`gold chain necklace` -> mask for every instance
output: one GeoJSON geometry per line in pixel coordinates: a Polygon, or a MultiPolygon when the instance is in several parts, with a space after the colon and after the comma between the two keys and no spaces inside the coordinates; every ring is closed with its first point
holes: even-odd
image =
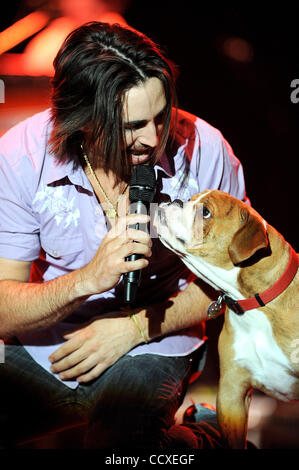
{"type": "Polygon", "coordinates": [[[104,190],[92,167],[88,158],[83,149],[83,147],[81,144],[82,153],[83,151],[83,156],[89,169],[95,180],[100,190],[106,201],[109,205],[110,207],[106,210],[105,211],[107,216],[111,218],[115,218],[118,216],[117,207],[117,203],[113,203],[109,198],[105,191],[104,190]]]}

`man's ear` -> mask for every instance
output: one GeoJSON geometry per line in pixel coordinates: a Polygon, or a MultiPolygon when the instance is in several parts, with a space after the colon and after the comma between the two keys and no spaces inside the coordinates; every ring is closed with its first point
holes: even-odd
{"type": "Polygon", "coordinates": [[[229,247],[228,246],[228,251],[233,264],[237,264],[251,257],[259,249],[267,247],[269,243],[266,230],[262,218],[257,215],[250,213],[248,210],[241,208],[241,219],[245,221],[235,234],[229,247]]]}

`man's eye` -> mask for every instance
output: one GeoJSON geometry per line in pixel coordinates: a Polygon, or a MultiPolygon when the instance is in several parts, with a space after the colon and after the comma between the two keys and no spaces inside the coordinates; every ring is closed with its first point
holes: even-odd
{"type": "Polygon", "coordinates": [[[145,125],[143,124],[134,124],[136,125],[131,125],[125,126],[125,131],[126,131],[130,132],[135,131],[142,128],[145,125]]]}
{"type": "Polygon", "coordinates": [[[211,214],[209,210],[204,206],[203,207],[203,218],[204,218],[206,219],[211,217],[211,214]]]}

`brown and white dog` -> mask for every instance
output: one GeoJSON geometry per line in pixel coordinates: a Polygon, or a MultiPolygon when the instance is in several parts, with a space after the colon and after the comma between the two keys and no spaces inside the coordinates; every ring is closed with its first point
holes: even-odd
{"type": "Polygon", "coordinates": [[[280,234],[271,226],[251,207],[226,193],[216,190],[207,190],[192,197],[189,202],[174,201],[170,204],[161,204],[155,215],[154,225],[162,242],[170,249],[178,254],[193,273],[222,293],[217,302],[212,306],[216,308],[224,300],[227,305],[224,324],[219,340],[220,380],[217,399],[217,415],[220,428],[229,448],[244,448],[246,444],[248,413],[252,389],[256,388],[271,396],[284,401],[299,400],[299,289],[298,256],[280,234]]]}

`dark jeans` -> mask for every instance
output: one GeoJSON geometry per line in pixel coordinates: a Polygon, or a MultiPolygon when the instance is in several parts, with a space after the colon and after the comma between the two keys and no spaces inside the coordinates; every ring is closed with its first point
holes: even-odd
{"type": "Polygon", "coordinates": [[[12,447],[18,443],[58,430],[84,423],[86,424],[85,447],[90,448],[117,448],[130,447],[146,449],[150,448],[171,447],[173,443],[173,434],[168,431],[174,423],[174,415],[183,400],[190,376],[205,352],[204,347],[189,356],[179,357],[169,357],[146,354],[134,357],[124,356],[98,378],[86,384],[80,384],[74,391],[56,379],[35,362],[20,344],[5,344],[5,363],[0,364],[0,443],[5,447],[12,447]]]}

